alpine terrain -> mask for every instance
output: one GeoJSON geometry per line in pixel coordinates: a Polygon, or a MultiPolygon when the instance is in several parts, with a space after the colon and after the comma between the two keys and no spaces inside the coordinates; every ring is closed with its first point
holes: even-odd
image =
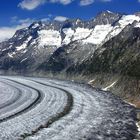
{"type": "Polygon", "coordinates": [[[118,13],[114,13],[110,11],[104,11],[99,13],[96,17],[90,20],[70,19],[63,21],[50,20],[46,21],[38,21],[34,22],[28,27],[16,31],[13,37],[5,41],[0,43],[0,98],[2,99],[0,102],[0,140],[131,140],[138,139],[139,135],[138,128],[138,115],[140,104],[140,12],[129,15],[118,13]]]}
{"type": "Polygon", "coordinates": [[[110,11],[104,11],[100,13],[94,18],[88,21],[84,21],[79,19],[69,19],[63,22],[53,21],[42,22],[42,21],[35,22],[28,27],[17,31],[13,37],[8,40],[4,42],[0,43],[0,68],[1,74],[22,74],[46,76],[54,76],[62,78],[62,77],[66,78],[75,79],[75,77],[80,80],[92,81],[92,84],[100,88],[112,91],[126,100],[133,102],[139,107],[138,98],[140,91],[140,83],[139,79],[140,75],[140,19],[140,13],[135,13],[131,15],[127,15],[119,13],[114,13],[110,11]]]}

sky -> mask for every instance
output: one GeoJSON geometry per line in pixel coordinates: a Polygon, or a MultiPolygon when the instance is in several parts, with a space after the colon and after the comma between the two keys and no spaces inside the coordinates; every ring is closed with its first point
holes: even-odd
{"type": "Polygon", "coordinates": [[[99,12],[107,10],[114,12],[126,13],[127,14],[132,14],[136,12],[140,11],[140,0],[1,0],[0,9],[0,41],[3,41],[11,37],[12,37],[16,30],[29,26],[31,23],[37,20],[47,21],[48,20],[54,20],[63,21],[67,19],[68,18],[79,18],[84,20],[88,20],[94,18],[99,12]]]}

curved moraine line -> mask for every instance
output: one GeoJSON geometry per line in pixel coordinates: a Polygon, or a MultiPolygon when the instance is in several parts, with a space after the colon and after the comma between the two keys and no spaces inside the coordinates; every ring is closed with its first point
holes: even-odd
{"type": "Polygon", "coordinates": [[[40,140],[44,139],[49,140],[88,140],[88,139],[95,140],[93,139],[102,140],[109,140],[107,139],[114,140],[123,140],[121,139],[131,140],[136,137],[137,132],[135,124],[136,118],[134,108],[129,105],[124,103],[123,101],[111,94],[106,92],[96,90],[96,89],[91,88],[91,86],[82,84],[76,84],[76,83],[57,80],[50,80],[42,78],[29,78],[27,79],[32,79],[37,81],[43,84],[51,85],[62,88],[70,92],[71,92],[72,95],[74,99],[73,107],[70,113],[57,122],[56,122],[48,129],[49,128],[44,129],[35,135],[35,136],[27,138],[26,140],[35,140],[33,139],[40,140]],[[129,117],[132,116],[134,117],[129,117]],[[132,122],[133,119],[133,124],[132,122]]]}
{"type": "Polygon", "coordinates": [[[63,110],[63,111],[58,113],[53,116],[51,116],[53,117],[49,119],[47,123],[40,126],[34,130],[32,130],[32,133],[28,134],[27,133],[23,135],[21,135],[21,140],[22,138],[24,139],[26,138],[34,135],[44,128],[46,128],[50,127],[50,125],[56,121],[57,121],[61,118],[63,117],[71,111],[73,104],[73,98],[71,93],[66,90],[63,89],[59,87],[57,87],[47,84],[37,81],[33,80],[29,80],[35,82],[44,86],[48,86],[54,88],[54,89],[58,89],[64,92],[67,96],[67,103],[63,110]]]}
{"type": "MultiPolygon", "coordinates": [[[[8,87],[6,86],[10,86],[10,87],[15,89],[19,92],[15,92],[11,93],[11,89],[9,95],[10,93],[10,95],[6,97],[6,101],[4,100],[2,96],[0,96],[0,98],[1,99],[3,100],[0,102],[0,109],[4,108],[11,105],[12,104],[18,100],[20,100],[18,99],[22,96],[21,93],[20,89],[17,88],[7,83],[0,81],[0,85],[3,84],[4,84],[4,88],[6,88],[4,91],[4,95],[5,94],[9,93],[8,92],[8,87]]],[[[0,95],[3,94],[2,92],[3,92],[2,90],[1,93],[0,95]]],[[[1,86],[0,89],[2,89],[1,86]]]]}
{"type": "MultiPolygon", "coordinates": [[[[36,93],[38,94],[34,97],[32,96],[31,95],[28,91],[29,95],[28,93],[28,98],[27,100],[27,98],[23,97],[26,99],[22,99],[23,101],[24,102],[20,102],[22,103],[17,105],[19,106],[17,107],[22,106],[22,104],[27,102],[28,99],[30,99],[31,98],[33,99],[29,102],[31,103],[26,106],[25,104],[25,108],[22,108],[22,109],[12,113],[13,114],[8,115],[5,117],[1,118],[1,114],[2,115],[5,116],[2,114],[6,114],[4,113],[5,109],[5,108],[7,105],[0,109],[0,111],[1,113],[0,118],[0,123],[9,120],[7,119],[11,119],[19,115],[23,115],[21,114],[24,113],[28,111],[33,108],[33,107],[41,102],[43,95],[43,93],[38,90],[34,89],[36,88],[30,88],[32,87],[28,86],[25,87],[26,86],[22,84],[12,80],[9,80],[4,82],[8,84],[6,85],[11,85],[7,83],[10,81],[12,81],[14,85],[15,83],[20,84],[23,86],[24,86],[24,88],[28,88],[27,87],[37,92],[33,94],[37,94],[36,93]],[[3,110],[3,111],[2,113],[1,110],[3,110]]],[[[19,95],[18,98],[14,100],[10,100],[10,103],[8,104],[9,106],[8,105],[10,112],[12,108],[10,108],[10,107],[15,104],[20,100],[17,99],[21,99],[23,95],[24,93],[21,89],[12,85],[10,86],[13,87],[18,90],[19,94],[18,92],[19,95]]],[[[16,108],[16,105],[15,106],[16,108]]]]}
{"type": "MultiPolygon", "coordinates": [[[[26,131],[21,132],[19,136],[19,134],[13,137],[12,139],[21,139],[25,137],[29,136],[36,133],[36,132],[44,127],[46,128],[47,127],[55,121],[59,119],[61,117],[67,114],[69,111],[72,105],[72,96],[69,95],[69,93],[62,90],[60,92],[60,88],[51,87],[50,85],[51,89],[53,88],[54,92],[53,92],[51,93],[52,95],[48,98],[48,102],[43,102],[47,105],[48,103],[48,106],[55,106],[56,110],[56,112],[52,113],[52,114],[48,112],[50,115],[42,115],[41,117],[45,116],[44,117],[44,119],[43,123],[41,122],[37,123],[37,125],[32,127],[31,128],[31,129],[26,132],[26,131]],[[58,92],[55,92],[55,91],[59,91],[61,96],[59,96],[58,92]],[[60,102],[59,104],[59,97],[61,102],[61,100],[62,100],[61,104],[60,102]],[[56,103],[57,101],[57,105],[56,103]],[[46,116],[46,120],[45,118],[46,116]]],[[[43,89],[40,88],[40,86],[42,86],[48,89],[48,87],[43,85],[38,84],[40,83],[33,83],[31,80],[32,84],[31,85],[29,84],[30,82],[29,80],[25,82],[21,82],[17,80],[14,79],[4,78],[7,82],[7,80],[15,84],[15,83],[23,86],[27,88],[27,87],[33,90],[35,90],[40,94],[40,93],[44,95],[39,95],[38,98],[43,97],[42,100],[38,101],[40,100],[37,98],[37,100],[31,104],[26,108],[25,108],[19,112],[17,112],[14,114],[3,119],[1,122],[7,121],[8,122],[7,120],[16,118],[22,116],[26,113],[30,112],[35,108],[41,106],[41,104],[45,99],[45,95],[49,94],[48,93],[46,94],[43,89]],[[37,84],[37,86],[35,85],[37,84]],[[38,86],[39,88],[37,88],[38,86]]],[[[9,138],[9,136],[6,136],[6,138],[9,138]]],[[[37,113],[36,117],[38,115],[37,113]]],[[[30,121],[29,124],[30,126],[30,121]]],[[[48,97],[47,95],[46,97],[48,97]]],[[[39,109],[38,111],[40,111],[39,109]]],[[[1,139],[1,135],[0,137],[1,139]]],[[[47,114],[47,111],[46,112],[47,114]]],[[[34,114],[35,116],[35,113],[34,114]]]]}
{"type": "Polygon", "coordinates": [[[39,104],[37,104],[33,107],[23,113],[12,118],[4,122],[0,123],[0,139],[7,140],[19,140],[23,139],[28,140],[89,140],[87,139],[94,140],[130,140],[134,139],[137,133],[137,129],[135,124],[136,120],[136,116],[134,107],[133,107],[111,94],[106,92],[96,90],[86,85],[82,84],[77,84],[72,82],[55,80],[48,79],[42,78],[20,77],[3,77],[4,79],[8,79],[8,82],[16,87],[19,85],[19,89],[23,90],[24,87],[29,89],[34,88],[32,92],[35,90],[39,90],[44,96],[39,104]]]}

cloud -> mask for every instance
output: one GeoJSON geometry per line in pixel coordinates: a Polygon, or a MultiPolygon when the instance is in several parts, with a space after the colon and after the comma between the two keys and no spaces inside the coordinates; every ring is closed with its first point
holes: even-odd
{"type": "Polygon", "coordinates": [[[94,0],[81,0],[80,3],[81,6],[91,5],[90,4],[94,3],[94,0]]]}
{"type": "Polygon", "coordinates": [[[40,19],[40,21],[45,22],[49,21],[51,19],[49,17],[47,18],[40,19]]]}
{"type": "Polygon", "coordinates": [[[21,9],[32,10],[36,8],[41,5],[42,5],[47,1],[45,0],[24,0],[18,4],[18,8],[19,7],[23,8],[21,9]]]}
{"type": "Polygon", "coordinates": [[[0,27],[0,42],[7,40],[13,36],[17,29],[18,30],[27,26],[23,25],[17,25],[19,26],[7,27],[0,27]]]}
{"type": "MultiPolygon", "coordinates": [[[[23,1],[19,3],[18,6],[19,7],[23,9],[29,10],[33,10],[37,8],[37,7],[46,3],[59,3],[65,5],[67,5],[73,2],[74,1],[76,0],[21,0],[23,1]]],[[[84,6],[89,5],[95,2],[95,1],[106,2],[110,2],[113,0],[80,0],[80,4],[78,5],[84,6]]]]}
{"type": "Polygon", "coordinates": [[[102,2],[111,2],[113,0],[81,0],[80,2],[80,6],[85,6],[90,5],[97,1],[102,2]]]}
{"type": "Polygon", "coordinates": [[[39,6],[44,4],[48,2],[49,3],[59,3],[65,5],[69,4],[74,0],[24,0],[18,4],[18,8],[19,7],[23,9],[29,10],[33,10],[37,8],[39,6]]]}
{"type": "MultiPolygon", "coordinates": [[[[45,22],[50,20],[50,17],[51,19],[53,15],[52,14],[48,14],[48,17],[46,18],[38,19],[38,20],[36,19],[27,18],[25,19],[19,19],[17,16],[11,17],[11,21],[10,21],[13,26],[9,27],[0,27],[0,42],[7,40],[13,36],[17,30],[28,27],[30,25],[34,22],[39,20],[39,21],[45,22]]],[[[63,18],[64,20],[64,17],[63,18]]],[[[56,19],[57,21],[57,18],[56,19]]],[[[58,19],[59,21],[59,18],[58,19]]]]}
{"type": "MultiPolygon", "coordinates": [[[[15,33],[17,30],[28,27],[29,25],[38,20],[34,19],[29,19],[31,18],[24,19],[20,19],[16,16],[15,16],[11,18],[11,23],[13,24],[17,24],[10,27],[0,27],[0,42],[5,41],[12,37],[15,33]]],[[[62,22],[68,19],[67,17],[61,16],[56,16],[54,19],[55,20],[61,22],[62,22]]],[[[52,15],[53,16],[54,15],[49,14],[48,17],[48,18],[38,19],[41,21],[45,22],[51,19],[49,18],[51,18],[53,19],[52,15]]]]}
{"type": "Polygon", "coordinates": [[[19,18],[18,23],[24,25],[29,25],[35,21],[35,19],[25,18],[27,19],[20,19],[19,18]]]}
{"type": "Polygon", "coordinates": [[[69,18],[61,16],[57,16],[53,19],[56,21],[62,22],[68,19],[69,18]]]}
{"type": "Polygon", "coordinates": [[[14,23],[18,20],[18,17],[17,16],[13,16],[12,18],[11,16],[11,22],[14,23]]]}
{"type": "Polygon", "coordinates": [[[11,20],[11,22],[18,24],[10,27],[0,27],[0,42],[7,40],[13,36],[17,30],[27,27],[33,22],[36,20],[28,18],[26,19],[18,19],[18,17],[14,16],[16,17],[12,17],[11,20]]]}
{"type": "Polygon", "coordinates": [[[73,0],[50,0],[50,3],[60,3],[64,5],[66,5],[70,4],[73,0]]]}
{"type": "Polygon", "coordinates": [[[111,2],[113,0],[99,0],[102,2],[111,2]]]}

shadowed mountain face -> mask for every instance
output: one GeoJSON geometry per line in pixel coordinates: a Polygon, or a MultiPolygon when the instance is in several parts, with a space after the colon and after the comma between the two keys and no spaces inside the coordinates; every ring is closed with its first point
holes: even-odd
{"type": "Polygon", "coordinates": [[[139,76],[140,78],[140,28],[136,26],[138,24],[134,22],[132,25],[129,25],[124,28],[122,32],[113,38],[108,41],[100,47],[94,52],[92,57],[85,61],[81,64],[73,66],[72,66],[66,71],[70,72],[74,72],[72,71],[78,72],[82,72],[85,74],[105,73],[124,75],[133,76],[138,78],[139,76]]]}

